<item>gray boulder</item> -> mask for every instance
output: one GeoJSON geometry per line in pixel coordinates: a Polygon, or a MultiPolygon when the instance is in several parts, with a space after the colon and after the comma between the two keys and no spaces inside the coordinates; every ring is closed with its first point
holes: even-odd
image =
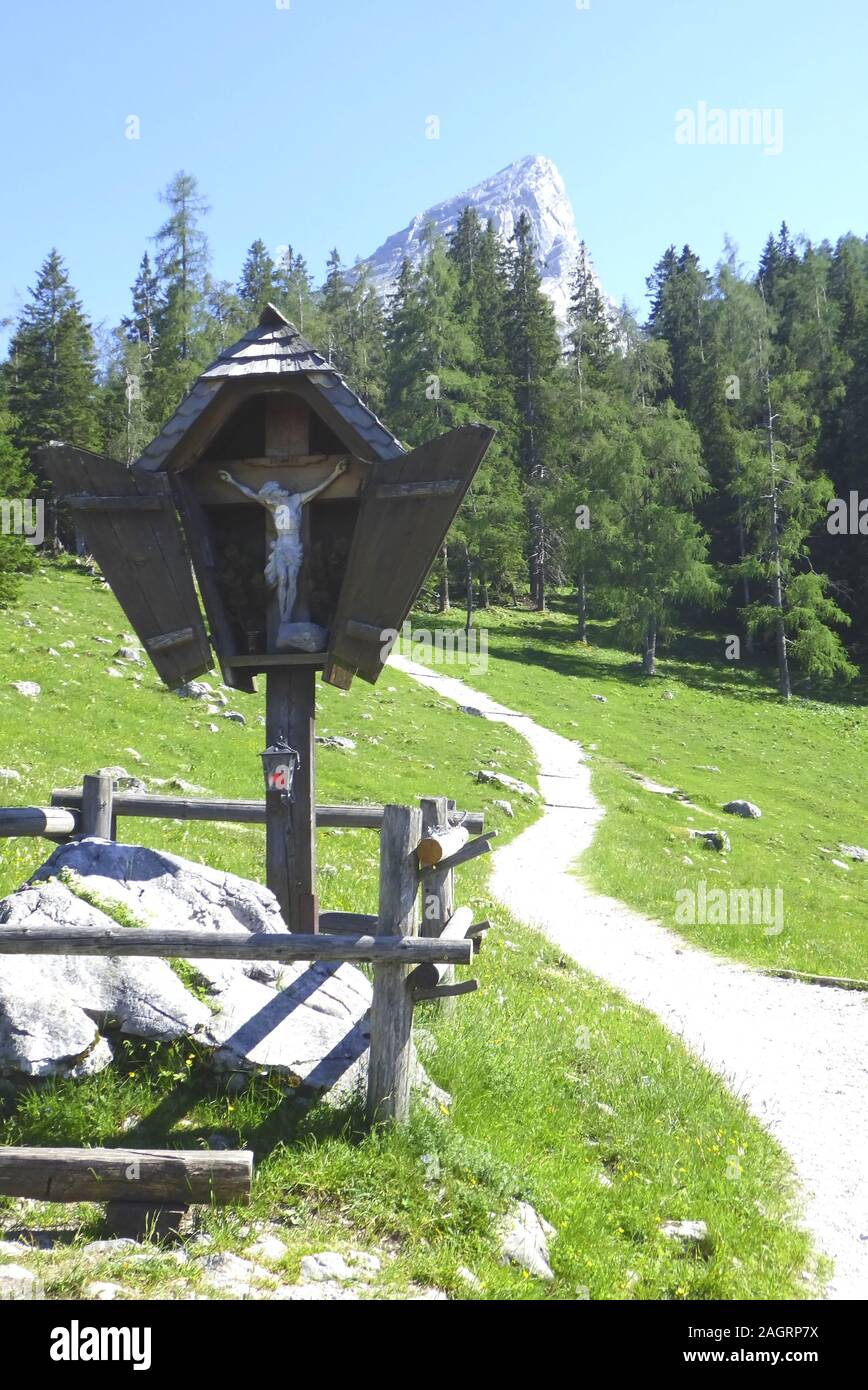
{"type": "Polygon", "coordinates": [[[483,769],[476,772],[476,781],[481,784],[494,784],[512,792],[533,799],[537,799],[539,794],[534,788],[524,781],[512,777],[508,775],[483,769]]]}
{"type": "Polygon", "coordinates": [[[839,844],[839,849],[841,853],[855,861],[860,862],[868,862],[868,849],[858,846],[839,844]]]}
{"type": "MultiPolygon", "coordinates": [[[[364,1083],[368,1039],[366,1019],[371,999],[370,985],[362,972],[347,963],[196,961],[191,964],[201,982],[200,998],[191,993],[165,959],[23,955],[0,957],[0,1071],[16,1077],[79,1076],[101,1070],[112,1062],[111,1038],[116,1034],[161,1039],[191,1035],[213,1051],[215,1066],[242,1074],[269,1068],[317,1092],[333,1091],[339,1096],[364,1083]]],[[[165,927],[285,933],[276,898],[262,885],[152,849],[89,838],[59,847],[26,887],[0,902],[0,923],[38,930],[69,924],[102,928],[118,924],[111,915],[115,905],[124,909],[117,920],[165,927]],[[100,906],[85,901],[57,878],[66,868],[100,906]]]]}
{"type": "Polygon", "coordinates": [[[663,1222],[659,1228],[662,1235],[668,1240],[680,1247],[681,1252],[687,1254],[693,1253],[708,1256],[711,1252],[712,1248],[707,1225],[703,1220],[669,1220],[663,1222]]]}
{"type": "Polygon", "coordinates": [[[701,830],[691,829],[689,833],[690,838],[702,842],[705,847],[721,852],[729,852],[732,847],[728,836],[725,831],[718,829],[701,830]]]}
{"type": "Polygon", "coordinates": [[[762,814],[761,810],[756,805],[745,800],[734,800],[725,804],[723,807],[724,812],[740,816],[744,818],[761,818],[762,814]]]}

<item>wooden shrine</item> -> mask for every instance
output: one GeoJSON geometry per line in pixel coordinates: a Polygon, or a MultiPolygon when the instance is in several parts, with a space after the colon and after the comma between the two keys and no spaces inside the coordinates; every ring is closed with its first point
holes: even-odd
{"type": "Polygon", "coordinates": [[[201,376],[163,429],[131,467],[67,444],[52,443],[40,451],[40,461],[65,502],[159,675],[173,689],[211,669],[216,655],[226,686],[252,692],[257,673],[266,677],[266,736],[269,746],[287,742],[299,754],[291,808],[277,795],[267,798],[266,877],[292,930],[315,932],[315,676],[347,690],[356,674],[373,683],[383,670],[391,630],[399,632],[494,434],[484,424],[461,426],[409,453],[330,365],[273,306],[267,306],[257,326],[221,354],[201,376]]]}

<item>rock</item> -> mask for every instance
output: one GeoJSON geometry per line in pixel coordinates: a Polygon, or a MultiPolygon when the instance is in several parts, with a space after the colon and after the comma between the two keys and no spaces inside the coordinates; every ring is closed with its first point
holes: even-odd
{"type": "Polygon", "coordinates": [[[295,650],[311,653],[323,652],[328,646],[328,630],[313,622],[282,622],[279,626],[275,643],[275,648],[278,652],[295,650]]]}
{"type": "Polygon", "coordinates": [[[355,751],[357,745],[355,741],[349,738],[340,736],[324,735],[315,735],[315,742],[321,746],[337,748],[349,751],[355,751]]]}
{"type": "Polygon", "coordinates": [[[362,1252],[350,1251],[346,1258],[338,1252],[325,1251],[304,1256],[301,1261],[301,1279],[303,1283],[332,1281],[339,1284],[355,1281],[380,1270],[381,1263],[378,1257],[362,1252]]]}
{"type": "Polygon", "coordinates": [[[22,1242],[0,1240],[0,1257],[9,1258],[14,1259],[24,1257],[32,1253],[32,1248],[22,1242]]]}
{"type": "Polygon", "coordinates": [[[84,1297],[100,1301],[111,1301],[126,1295],[127,1291],[122,1285],[105,1281],[92,1281],[84,1286],[84,1297]]]}
{"type": "Polygon", "coordinates": [[[27,680],[11,682],[12,686],[18,693],[27,698],[35,699],[41,695],[41,686],[36,682],[27,680]]]}
{"type": "Polygon", "coordinates": [[[140,1243],[132,1238],[124,1237],[110,1239],[98,1240],[90,1242],[83,1247],[82,1253],[86,1255],[105,1256],[140,1250],[140,1243]]]}
{"type": "Polygon", "coordinates": [[[111,640],[102,636],[98,635],[93,635],[92,639],[99,644],[106,645],[112,645],[111,640]]]}
{"type": "Polygon", "coordinates": [[[456,1271],[456,1276],[475,1291],[482,1291],[482,1284],[475,1274],[467,1266],[460,1266],[456,1271]]]}
{"type": "Polygon", "coordinates": [[[498,799],[493,801],[492,805],[503,811],[508,818],[514,818],[514,811],[511,803],[507,800],[502,800],[498,799]]]}
{"type": "Polygon", "coordinates": [[[270,1262],[280,1261],[286,1255],[288,1248],[281,1240],[274,1236],[268,1235],[263,1235],[248,1249],[247,1253],[253,1260],[264,1260],[270,1262]]]}
{"type": "Polygon", "coordinates": [[[711,1253],[711,1244],[707,1226],[704,1221],[686,1220],[667,1220],[658,1227],[662,1235],[680,1246],[682,1253],[698,1253],[706,1256],[711,1253]]]}
{"type": "Polygon", "coordinates": [[[186,698],[198,700],[208,698],[211,693],[210,687],[206,683],[191,681],[183,684],[176,689],[174,693],[180,698],[186,698]]]}
{"type": "Polygon", "coordinates": [[[599,1186],[609,1189],[613,1187],[613,1182],[605,1173],[599,1173],[597,1176],[597,1182],[599,1186]]]}
{"type": "Polygon", "coordinates": [[[723,807],[724,812],[740,816],[744,818],[761,818],[762,814],[761,810],[756,805],[745,800],[734,800],[725,804],[723,807]]]}
{"type": "Polygon", "coordinates": [[[858,862],[868,862],[868,850],[862,847],[843,844],[839,843],[838,847],[841,853],[850,858],[858,862]]]}
{"type": "Polygon", "coordinates": [[[219,733],[219,726],[212,722],[208,726],[208,731],[214,734],[219,733]]]}
{"type": "Polygon", "coordinates": [[[592,694],[591,698],[598,702],[607,703],[608,701],[607,697],[601,694],[592,694]]]}
{"type": "Polygon", "coordinates": [[[222,715],[223,719],[243,725],[247,723],[245,716],[241,713],[237,711],[226,710],[222,715]]]}
{"type": "Polygon", "coordinates": [[[728,852],[731,848],[729,836],[721,829],[703,830],[690,829],[688,833],[690,838],[701,841],[706,847],[722,852],[728,852]]]}
{"type": "Polygon", "coordinates": [[[538,799],[539,794],[535,789],[525,782],[504,774],[483,769],[476,772],[476,779],[478,783],[487,784],[495,784],[515,793],[533,799],[538,799]]]}
{"type": "Polygon", "coordinates": [[[850,866],[844,862],[835,858],[830,861],[832,865],[848,872],[850,871],[850,866]]]}
{"type": "Polygon", "coordinates": [[[19,1265],[13,1264],[0,1265],[0,1302],[7,1300],[14,1301],[42,1299],[42,1282],[30,1271],[19,1265]]]}
{"type": "Polygon", "coordinates": [[[4,768],[0,768],[0,779],[11,781],[21,781],[21,774],[17,770],[4,768]]]}
{"type": "Polygon", "coordinates": [[[202,1271],[203,1279],[205,1283],[218,1290],[236,1297],[245,1297],[254,1292],[254,1285],[263,1280],[271,1279],[270,1271],[250,1261],[229,1252],[220,1252],[203,1256],[194,1262],[202,1271]]]}
{"type": "Polygon", "coordinates": [[[357,1289],[343,1285],[333,1281],[323,1281],[304,1284],[278,1286],[276,1290],[265,1295],[269,1300],[290,1301],[359,1301],[361,1296],[357,1289]]]}
{"type": "Polygon", "coordinates": [[[669,690],[664,690],[662,693],[662,698],[668,700],[673,700],[675,697],[673,692],[669,690]]]}
{"type": "Polygon", "coordinates": [[[111,776],[114,788],[120,790],[143,792],[147,791],[146,783],[141,779],[129,773],[121,766],[113,765],[98,769],[99,774],[111,776]]]}
{"type": "Polygon", "coordinates": [[[75,648],[75,643],[73,639],[69,639],[59,644],[61,650],[71,650],[75,648]]]}
{"type": "Polygon", "coordinates": [[[467,715],[481,718],[485,718],[483,711],[476,707],[468,705],[459,706],[459,711],[467,715]]]}
{"type": "Polygon", "coordinates": [[[107,677],[115,678],[123,678],[123,672],[115,668],[111,667],[106,670],[107,677]]]}
{"type": "MultiPolygon", "coordinates": [[[[497,1230],[500,1241],[501,1265],[515,1264],[537,1277],[551,1281],[554,1277],[549,1262],[549,1250],[546,1230],[539,1215],[528,1202],[518,1202],[498,1223],[497,1230]]],[[[555,1234],[549,1225],[548,1233],[555,1234]]]]}
{"type": "MultiPolygon", "coordinates": [[[[363,1085],[367,1061],[370,984],[360,970],[347,963],[196,961],[194,967],[209,989],[207,1004],[189,992],[165,959],[70,956],[21,957],[0,955],[0,1070],[21,1076],[75,1076],[101,1070],[112,1061],[112,1049],[103,1032],[168,1040],[188,1035],[213,1052],[216,1066],[233,1074],[269,1068],[318,1094],[334,1089],[339,1098],[363,1085]]],[[[74,871],[103,904],[119,903],[141,924],[256,932],[285,932],[276,899],[264,886],[154,850],[90,838],[60,846],[25,888],[0,902],[0,922],[36,930],[65,923],[105,929],[112,919],[74,894],[56,877],[66,868],[74,871]]]]}
{"type": "Polygon", "coordinates": [[[696,770],[718,774],[722,771],[720,768],[714,765],[698,765],[696,770]]]}
{"type": "Polygon", "coordinates": [[[140,649],[127,646],[122,646],[114,655],[115,659],[122,660],[141,664],[142,660],[142,654],[140,649]]]}

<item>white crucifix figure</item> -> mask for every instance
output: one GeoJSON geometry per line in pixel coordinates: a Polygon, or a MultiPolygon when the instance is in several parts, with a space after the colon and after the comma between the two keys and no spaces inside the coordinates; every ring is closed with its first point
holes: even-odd
{"type": "Polygon", "coordinates": [[[297,596],[298,578],[303,557],[302,528],[302,508],[331,485],[348,467],[348,462],[342,459],[323,482],[304,492],[291,492],[275,481],[265,482],[257,491],[238,481],[227,470],[220,470],[218,476],[248,497],[264,506],[270,515],[274,533],[270,538],[268,557],[264,572],[266,583],[270,589],[276,589],[281,623],[290,623],[297,596]]]}

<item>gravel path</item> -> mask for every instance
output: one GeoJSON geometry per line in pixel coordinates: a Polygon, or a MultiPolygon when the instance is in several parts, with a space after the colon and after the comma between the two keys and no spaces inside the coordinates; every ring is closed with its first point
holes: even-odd
{"type": "Polygon", "coordinates": [[[511,724],[529,741],[539,762],[544,814],[512,843],[494,853],[491,886],[494,895],[518,918],[539,928],[582,966],[654,1013],[738,1094],[791,1156],[803,1187],[806,1222],[820,1248],[836,1262],[829,1297],[839,1299],[868,1299],[868,997],[861,993],[770,977],[689,946],[673,933],[615,900],[592,891],[571,872],[579,855],[588,847],[604,811],[592,794],[590,773],[579,745],[544,728],[455,679],[394,655],[390,663],[450,700],[479,709],[488,719],[511,724]]]}

